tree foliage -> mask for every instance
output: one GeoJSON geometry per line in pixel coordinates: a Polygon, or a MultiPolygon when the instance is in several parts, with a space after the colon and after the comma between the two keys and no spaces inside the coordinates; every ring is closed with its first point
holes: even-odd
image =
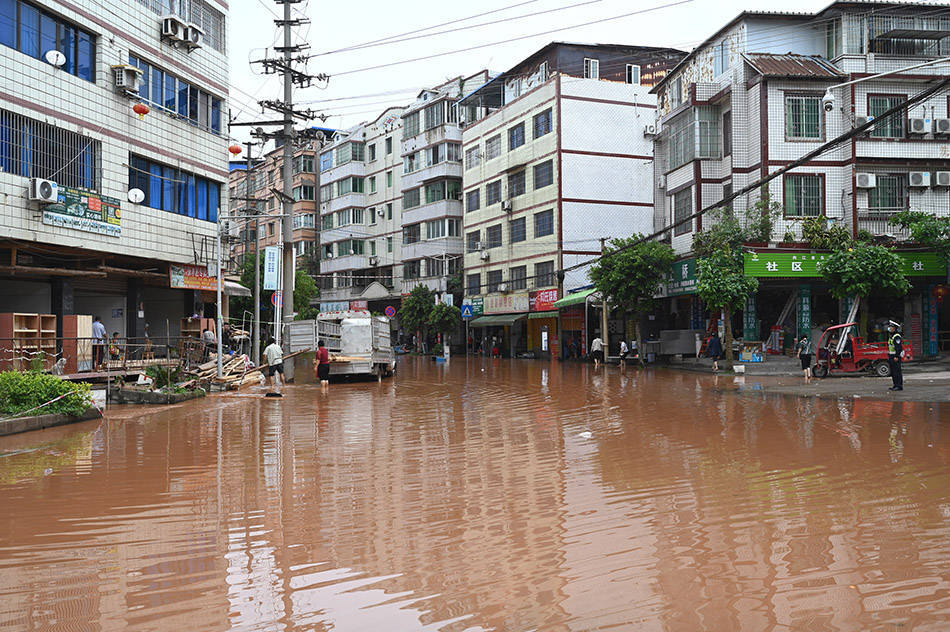
{"type": "MultiPolygon", "coordinates": [[[[310,305],[311,299],[319,297],[319,290],[315,281],[307,272],[298,268],[295,272],[294,303],[294,310],[297,314],[295,320],[302,320],[313,319],[319,313],[319,309],[310,305]]],[[[261,282],[263,284],[264,273],[263,266],[263,258],[254,253],[246,256],[240,269],[242,285],[253,290],[255,277],[254,268],[256,261],[259,265],[261,282]]],[[[237,319],[246,311],[253,312],[253,296],[249,297],[231,297],[231,312],[237,319]]],[[[261,289],[261,321],[272,321],[274,308],[272,302],[273,291],[261,289]]]]}
{"type": "Polygon", "coordinates": [[[837,251],[846,250],[855,244],[850,230],[841,224],[835,223],[829,228],[825,217],[811,217],[803,220],[802,225],[802,233],[803,239],[816,249],[837,251]]]}
{"type": "Polygon", "coordinates": [[[443,334],[453,332],[462,322],[461,311],[458,307],[448,305],[444,302],[433,306],[430,312],[428,320],[428,325],[431,331],[443,334]]]}
{"type": "Polygon", "coordinates": [[[0,414],[15,416],[22,414],[40,415],[49,414],[64,414],[74,416],[83,415],[93,404],[89,383],[72,383],[56,376],[33,371],[8,371],[0,373],[0,414]],[[63,398],[36,410],[33,409],[58,397],[63,398]]]}
{"type": "Polygon", "coordinates": [[[772,199],[769,187],[766,185],[761,188],[760,196],[747,213],[745,226],[747,241],[753,242],[769,242],[772,238],[776,219],[782,215],[782,205],[772,199]]]}
{"type": "Polygon", "coordinates": [[[675,253],[669,245],[655,241],[637,242],[642,238],[641,234],[626,238],[613,239],[606,251],[607,256],[600,259],[590,270],[590,276],[598,290],[604,295],[613,307],[638,313],[643,313],[653,308],[653,298],[668,277],[672,263],[675,259],[675,253]]]}
{"type": "Polygon", "coordinates": [[[887,247],[873,245],[859,244],[852,249],[834,251],[823,263],[821,269],[822,276],[831,287],[830,292],[836,299],[854,296],[867,297],[874,294],[902,296],[908,292],[911,286],[903,271],[901,258],[887,247]]]}
{"type": "Polygon", "coordinates": [[[902,211],[891,218],[891,223],[910,230],[913,241],[932,249],[946,257],[950,257],[950,217],[938,217],[934,215],[917,211],[902,211]]]}
{"type": "Polygon", "coordinates": [[[423,285],[417,285],[403,300],[399,313],[399,318],[402,325],[407,331],[419,331],[425,336],[428,329],[431,314],[435,305],[435,299],[431,290],[423,285]]]}

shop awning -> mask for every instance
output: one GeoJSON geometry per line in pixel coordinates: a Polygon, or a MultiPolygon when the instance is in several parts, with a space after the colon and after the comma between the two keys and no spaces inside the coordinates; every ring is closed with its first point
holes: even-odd
{"type": "Polygon", "coordinates": [[[250,289],[237,282],[226,280],[225,279],[222,288],[224,293],[228,296],[236,296],[251,297],[252,293],[250,289]]]}
{"type": "Polygon", "coordinates": [[[501,326],[509,326],[526,317],[526,313],[519,313],[517,314],[507,314],[482,316],[474,319],[470,322],[472,327],[501,326]]]}
{"type": "Polygon", "coordinates": [[[553,306],[559,309],[577,304],[584,303],[588,297],[596,291],[596,288],[591,288],[586,290],[581,291],[570,294],[554,303],[553,306]]]}
{"type": "Polygon", "coordinates": [[[533,312],[528,315],[529,320],[532,319],[558,318],[558,311],[546,311],[544,312],[533,312]]]}

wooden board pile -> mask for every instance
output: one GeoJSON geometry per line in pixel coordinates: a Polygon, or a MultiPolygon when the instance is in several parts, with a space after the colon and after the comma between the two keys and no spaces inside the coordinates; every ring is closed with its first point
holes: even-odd
{"type": "MultiPolygon", "coordinates": [[[[259,374],[263,367],[252,367],[252,363],[247,355],[243,354],[227,357],[223,359],[221,379],[217,378],[217,360],[212,353],[212,359],[185,372],[199,382],[208,382],[224,389],[231,390],[238,389],[253,384],[259,383],[259,374]]],[[[310,350],[304,350],[284,355],[285,361],[310,350]]]]}

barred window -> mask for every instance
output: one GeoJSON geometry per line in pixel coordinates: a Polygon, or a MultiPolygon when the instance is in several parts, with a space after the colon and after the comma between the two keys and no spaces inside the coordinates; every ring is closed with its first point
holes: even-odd
{"type": "Polygon", "coordinates": [[[479,250],[480,240],[480,231],[476,230],[466,234],[466,251],[470,253],[476,252],[479,250]]]}
{"type": "Polygon", "coordinates": [[[403,230],[403,242],[406,244],[411,244],[419,242],[421,238],[421,223],[417,223],[409,226],[405,226],[403,230]]]}
{"type": "Polygon", "coordinates": [[[535,238],[550,235],[552,235],[554,231],[553,210],[547,210],[535,214],[534,216],[535,238]]]}
{"type": "Polygon", "coordinates": [[[517,266],[511,268],[509,272],[510,286],[510,290],[524,290],[527,286],[527,266],[517,266]]]}
{"type": "MultiPolygon", "coordinates": [[[[679,222],[689,216],[692,212],[691,186],[674,194],[672,199],[673,201],[673,218],[674,222],[679,222]]],[[[692,232],[693,221],[691,220],[682,224],[678,225],[674,228],[674,235],[677,236],[692,232]]]]}
{"type": "Polygon", "coordinates": [[[511,221],[509,225],[510,237],[510,242],[513,243],[521,242],[526,240],[526,222],[524,216],[511,221]]]}
{"type": "Polygon", "coordinates": [[[226,49],[226,32],[224,15],[202,0],[136,0],[142,5],[159,15],[175,14],[187,22],[192,23],[200,27],[204,33],[205,43],[216,51],[224,53],[226,49]]]}
{"type": "Polygon", "coordinates": [[[516,197],[524,194],[526,190],[526,174],[525,169],[509,175],[508,181],[508,189],[509,197],[516,197]]]}
{"type": "Polygon", "coordinates": [[[416,260],[414,261],[407,261],[403,263],[404,279],[417,279],[421,277],[421,269],[420,260],[416,260]]]}
{"type": "Polygon", "coordinates": [[[501,152],[501,138],[500,134],[486,140],[485,149],[485,160],[488,161],[500,156],[501,152]]]}
{"type": "Polygon", "coordinates": [[[486,205],[489,206],[501,202],[501,180],[497,180],[486,185],[486,205]]]}
{"type": "Polygon", "coordinates": [[[551,132],[552,126],[551,121],[552,111],[550,107],[544,111],[534,116],[533,121],[533,138],[536,139],[541,137],[551,132]]]}
{"type": "MultiPolygon", "coordinates": [[[[876,120],[871,130],[870,136],[874,138],[903,138],[905,134],[905,111],[899,111],[884,119],[876,120]]],[[[906,97],[902,95],[870,95],[868,99],[868,115],[877,119],[886,111],[906,101],[906,97]]]]}
{"type": "Polygon", "coordinates": [[[821,97],[813,95],[786,95],[785,100],[786,138],[791,139],[821,139],[821,97]]]}
{"type": "Polygon", "coordinates": [[[27,177],[35,177],[52,180],[63,186],[100,191],[101,181],[101,142],[6,110],[0,110],[0,171],[27,177]]]}
{"type": "Polygon", "coordinates": [[[818,174],[788,174],[784,176],[785,198],[785,215],[792,217],[813,217],[822,215],[823,189],[823,177],[818,174]]]}
{"type": "Polygon", "coordinates": [[[557,284],[554,266],[554,262],[550,261],[535,264],[534,268],[535,276],[535,287],[540,288],[542,287],[553,286],[557,284]]]}
{"type": "Polygon", "coordinates": [[[553,182],[553,160],[549,160],[533,167],[534,188],[539,189],[551,185],[553,182]]]}
{"type": "Polygon", "coordinates": [[[501,224],[490,226],[486,228],[486,239],[487,243],[485,247],[490,248],[500,247],[502,244],[502,228],[501,224]]]}
{"type": "Polygon", "coordinates": [[[466,211],[470,212],[476,210],[480,208],[480,189],[475,189],[466,193],[466,211]]]}
{"type": "Polygon", "coordinates": [[[667,126],[667,135],[669,140],[668,157],[668,168],[672,170],[692,160],[694,156],[693,117],[692,109],[678,116],[667,126]]]}
{"type": "Polygon", "coordinates": [[[522,122],[508,130],[508,147],[509,151],[513,150],[525,144],[525,127],[523,122],[522,122]]]}
{"type": "Polygon", "coordinates": [[[475,273],[467,275],[466,280],[466,295],[475,295],[479,294],[480,290],[480,285],[481,279],[479,273],[475,273]]]}
{"type": "Polygon", "coordinates": [[[499,292],[499,286],[503,280],[502,270],[495,270],[493,271],[489,271],[487,275],[488,283],[488,293],[499,292]]]}
{"type": "Polygon", "coordinates": [[[908,204],[906,175],[887,175],[877,174],[875,188],[869,190],[869,209],[880,212],[895,212],[907,209],[908,204]]]}
{"type": "Polygon", "coordinates": [[[479,145],[465,150],[465,168],[470,169],[478,166],[481,162],[481,155],[479,145]]]}

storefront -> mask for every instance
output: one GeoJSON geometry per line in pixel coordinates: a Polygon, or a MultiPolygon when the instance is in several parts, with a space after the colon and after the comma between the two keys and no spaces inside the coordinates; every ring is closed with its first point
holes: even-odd
{"type": "Polygon", "coordinates": [[[552,306],[557,310],[560,323],[560,358],[579,358],[585,355],[588,343],[587,327],[588,317],[588,302],[594,299],[595,288],[590,288],[571,293],[557,301],[552,306]]]}
{"type": "Polygon", "coordinates": [[[558,324],[558,312],[555,305],[559,298],[559,289],[545,289],[529,293],[529,312],[527,324],[527,347],[530,353],[539,358],[559,357],[560,343],[558,324]]]}
{"type": "Polygon", "coordinates": [[[496,347],[502,357],[514,357],[527,351],[526,321],[530,306],[529,294],[525,292],[481,297],[482,315],[472,320],[470,327],[476,329],[472,335],[476,349],[481,349],[483,354],[490,355],[496,347]]]}

